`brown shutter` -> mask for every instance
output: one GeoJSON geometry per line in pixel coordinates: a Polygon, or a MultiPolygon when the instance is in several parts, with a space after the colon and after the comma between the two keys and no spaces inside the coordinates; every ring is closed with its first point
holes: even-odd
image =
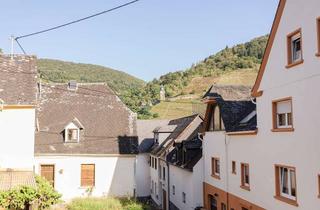
{"type": "Polygon", "coordinates": [[[42,165],[40,166],[41,170],[41,176],[44,178],[54,187],[54,173],[55,169],[54,171],[55,166],[53,165],[42,165]]]}
{"type": "Polygon", "coordinates": [[[81,186],[84,187],[91,187],[95,186],[95,165],[93,164],[82,164],[81,167],[81,186]]]}

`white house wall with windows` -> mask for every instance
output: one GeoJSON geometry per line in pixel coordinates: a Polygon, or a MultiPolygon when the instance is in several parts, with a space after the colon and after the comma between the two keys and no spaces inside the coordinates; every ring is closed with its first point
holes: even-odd
{"type": "Polygon", "coordinates": [[[138,178],[145,171],[136,171],[139,163],[139,170],[146,163],[142,158],[137,158],[139,151],[139,145],[136,127],[136,117],[105,84],[78,84],[74,81],[67,84],[56,84],[52,85],[42,84],[37,115],[38,128],[36,132],[35,151],[35,172],[44,177],[50,182],[58,192],[62,193],[64,199],[68,200],[77,197],[92,195],[93,196],[115,196],[119,197],[128,196],[137,196],[137,189],[139,190],[139,194],[143,196],[143,186],[137,186],[138,178]]]}
{"type": "MultiPolygon", "coordinates": [[[[246,127],[245,130],[233,130],[229,128],[230,122],[223,121],[225,126],[225,131],[206,131],[204,139],[205,180],[204,189],[205,193],[204,198],[206,210],[216,206],[219,210],[227,201],[229,208],[240,209],[265,209],[272,210],[317,209],[320,205],[319,193],[320,187],[319,179],[320,169],[319,163],[320,155],[317,149],[320,145],[318,131],[320,123],[320,114],[317,110],[320,103],[320,98],[316,96],[316,90],[320,89],[319,71],[320,64],[319,53],[320,28],[319,30],[320,2],[316,0],[301,1],[297,0],[281,0],[278,9],[264,58],[255,84],[252,90],[252,94],[256,99],[257,126],[255,130],[251,127],[247,127],[251,122],[239,123],[236,128],[246,127]],[[220,158],[220,177],[215,177],[213,173],[214,166],[211,162],[212,158],[220,158]]],[[[237,114],[239,120],[249,114],[243,110],[237,114]]],[[[212,97],[207,103],[220,104],[219,99],[212,97]]],[[[225,107],[221,106],[222,116],[224,111],[231,112],[225,107]]]]}
{"type": "Polygon", "coordinates": [[[0,180],[7,180],[10,176],[11,183],[0,184],[0,190],[7,190],[18,185],[35,185],[34,175],[33,174],[34,148],[35,114],[36,103],[38,91],[37,86],[37,72],[35,63],[37,59],[33,56],[23,56],[13,55],[11,56],[0,54],[0,125],[1,140],[0,141],[0,180]]]}

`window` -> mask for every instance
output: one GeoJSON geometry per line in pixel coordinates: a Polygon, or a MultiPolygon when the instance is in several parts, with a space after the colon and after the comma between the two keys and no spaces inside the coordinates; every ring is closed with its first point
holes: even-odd
{"type": "Polygon", "coordinates": [[[155,165],[154,166],[157,171],[157,158],[155,158],[155,165]]]}
{"type": "Polygon", "coordinates": [[[214,196],[210,195],[209,195],[210,209],[211,210],[217,210],[218,208],[217,204],[217,200],[214,196]]]}
{"type": "Polygon", "coordinates": [[[78,134],[79,130],[77,129],[67,129],[67,141],[78,141],[78,134]]]}
{"type": "Polygon", "coordinates": [[[241,166],[241,186],[243,189],[250,190],[250,184],[249,169],[249,164],[242,163],[241,166]]]}
{"type": "Polygon", "coordinates": [[[290,98],[284,98],[286,99],[282,99],[274,101],[273,102],[273,131],[293,131],[293,125],[292,106],[292,99],[290,98]]]}
{"type": "Polygon", "coordinates": [[[226,205],[227,204],[221,203],[221,210],[227,210],[226,205]]]}
{"type": "Polygon", "coordinates": [[[301,29],[299,29],[294,32],[290,34],[287,36],[288,58],[288,63],[287,68],[294,66],[303,62],[302,49],[302,36],[301,29]]]}
{"type": "Polygon", "coordinates": [[[151,157],[151,167],[154,168],[154,159],[155,158],[151,157]]]}
{"type": "Polygon", "coordinates": [[[54,188],[55,178],[55,165],[40,165],[40,173],[43,178],[45,178],[54,188]]]}
{"type": "Polygon", "coordinates": [[[236,174],[236,162],[234,161],[232,161],[232,173],[235,174],[236,174]]]}
{"type": "Polygon", "coordinates": [[[154,192],[154,181],[152,180],[151,190],[151,194],[155,193],[154,192]]]}
{"type": "Polygon", "coordinates": [[[184,192],[182,192],[182,199],[183,203],[186,203],[186,193],[184,192]]]}
{"type": "Polygon", "coordinates": [[[166,171],[164,166],[163,168],[163,180],[167,179],[166,178],[166,171]]]}
{"type": "Polygon", "coordinates": [[[212,176],[215,178],[220,179],[220,162],[219,158],[212,158],[212,176]]]}
{"type": "Polygon", "coordinates": [[[172,192],[174,196],[175,194],[175,185],[172,186],[172,192]]]}
{"type": "Polygon", "coordinates": [[[276,198],[278,198],[283,201],[293,204],[292,202],[293,200],[295,204],[297,199],[296,190],[296,173],[295,168],[291,167],[277,165],[275,168],[276,180],[276,198]]]}
{"type": "Polygon", "coordinates": [[[216,105],[211,107],[211,114],[209,120],[209,126],[208,131],[220,131],[225,129],[224,126],[220,111],[220,109],[218,105],[216,105]]]}
{"type": "Polygon", "coordinates": [[[95,185],[95,165],[93,164],[82,164],[81,167],[81,187],[94,187],[95,185]]]}
{"type": "Polygon", "coordinates": [[[317,35],[318,47],[318,51],[316,55],[320,57],[320,16],[317,20],[317,35]]]}
{"type": "Polygon", "coordinates": [[[151,168],[151,163],[152,159],[151,161],[152,157],[150,155],[149,160],[149,165],[151,168]]]}
{"type": "Polygon", "coordinates": [[[154,185],[155,183],[155,193],[158,197],[157,187],[157,183],[155,181],[154,185]]]}

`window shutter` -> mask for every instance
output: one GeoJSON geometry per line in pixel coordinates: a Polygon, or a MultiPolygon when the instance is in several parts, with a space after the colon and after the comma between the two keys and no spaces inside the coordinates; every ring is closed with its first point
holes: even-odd
{"type": "Polygon", "coordinates": [[[290,113],[292,112],[291,107],[291,101],[281,101],[283,102],[278,102],[277,105],[277,113],[279,114],[290,113]]]}
{"type": "Polygon", "coordinates": [[[84,187],[91,187],[95,186],[95,165],[93,164],[82,164],[81,167],[81,186],[84,187]]]}

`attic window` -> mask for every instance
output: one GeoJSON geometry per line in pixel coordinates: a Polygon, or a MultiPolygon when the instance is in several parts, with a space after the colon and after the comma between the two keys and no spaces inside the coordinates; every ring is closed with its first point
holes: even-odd
{"type": "Polygon", "coordinates": [[[71,90],[77,90],[78,86],[76,81],[74,80],[70,80],[72,81],[69,81],[68,85],[68,89],[71,90]]]}
{"type": "Polygon", "coordinates": [[[80,122],[77,118],[74,118],[65,128],[64,134],[65,138],[65,142],[79,142],[80,138],[80,130],[84,129],[83,125],[80,122]]]}
{"type": "Polygon", "coordinates": [[[77,141],[78,139],[78,129],[68,129],[67,133],[68,135],[68,140],[71,141],[77,141]]]}
{"type": "Polygon", "coordinates": [[[287,37],[287,41],[288,59],[288,63],[287,68],[289,68],[302,63],[303,62],[302,47],[302,36],[301,29],[299,29],[294,32],[288,35],[287,37]]]}
{"type": "Polygon", "coordinates": [[[208,120],[209,122],[208,124],[209,126],[207,130],[210,131],[221,131],[225,129],[224,126],[220,110],[220,107],[218,105],[214,105],[210,114],[210,116],[208,120]]]}

